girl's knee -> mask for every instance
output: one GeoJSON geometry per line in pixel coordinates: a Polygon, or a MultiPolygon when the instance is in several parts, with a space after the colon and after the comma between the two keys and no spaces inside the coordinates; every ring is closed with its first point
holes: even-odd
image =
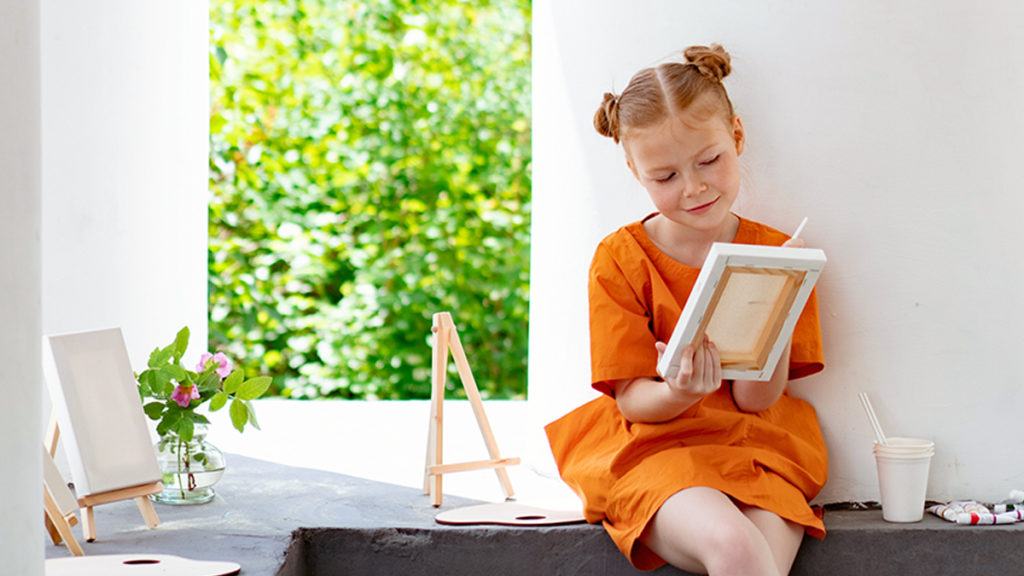
{"type": "Polygon", "coordinates": [[[684,570],[693,571],[705,571],[713,575],[778,575],[771,546],[756,524],[749,518],[725,495],[712,489],[697,487],[677,493],[664,504],[641,537],[642,541],[665,560],[684,570]]]}
{"type": "Polygon", "coordinates": [[[775,574],[775,565],[770,547],[764,537],[756,527],[744,518],[740,519],[733,518],[727,521],[717,522],[707,532],[708,539],[703,562],[710,574],[775,574]]]}

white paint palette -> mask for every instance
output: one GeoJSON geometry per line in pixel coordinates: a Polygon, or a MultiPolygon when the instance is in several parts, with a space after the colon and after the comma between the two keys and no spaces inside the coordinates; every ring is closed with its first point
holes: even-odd
{"type": "Polygon", "coordinates": [[[241,573],[241,567],[238,563],[217,561],[196,561],[172,555],[152,554],[124,554],[120,555],[104,555],[73,557],[45,560],[45,576],[229,576],[241,573]]]}
{"type": "Polygon", "coordinates": [[[515,526],[542,526],[584,522],[585,519],[581,511],[552,510],[530,506],[513,502],[503,502],[478,505],[454,509],[439,514],[434,518],[439,524],[464,525],[485,524],[515,526]]]}

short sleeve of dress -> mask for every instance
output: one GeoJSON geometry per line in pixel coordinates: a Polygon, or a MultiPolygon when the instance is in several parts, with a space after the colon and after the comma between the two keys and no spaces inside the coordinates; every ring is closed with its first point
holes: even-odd
{"type": "Polygon", "coordinates": [[[595,389],[610,396],[615,396],[611,383],[617,380],[642,376],[656,376],[657,353],[655,347],[655,338],[651,330],[651,317],[642,300],[643,287],[634,285],[606,246],[599,245],[591,265],[589,280],[589,308],[592,384],[595,389]]]}
{"type": "MultiPolygon", "coordinates": [[[[824,370],[824,360],[817,299],[815,289],[811,294],[795,326],[791,341],[791,350],[789,370],[789,379],[793,380],[811,375],[824,370]]],[[[743,221],[736,241],[742,243],[776,246],[782,245],[790,236],[765,225],[750,221],[743,221]]]]}
{"type": "Polygon", "coordinates": [[[811,375],[824,370],[824,360],[817,299],[815,290],[811,294],[805,307],[794,329],[792,340],[789,370],[789,379],[793,380],[811,375]]]}

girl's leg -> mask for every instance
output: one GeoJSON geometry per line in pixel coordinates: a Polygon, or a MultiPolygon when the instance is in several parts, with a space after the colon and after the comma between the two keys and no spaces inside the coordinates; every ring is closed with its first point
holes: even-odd
{"type": "Polygon", "coordinates": [[[778,576],[780,572],[770,544],[754,522],[743,513],[730,498],[721,492],[708,487],[694,487],[676,493],[663,504],[639,539],[669,563],[685,571],[721,576],[735,575],[750,576],[770,575],[778,576]]]}
{"type": "Polygon", "coordinates": [[[755,525],[765,538],[771,549],[780,574],[785,575],[789,573],[803,539],[804,531],[803,527],[783,519],[772,512],[758,508],[746,506],[741,504],[738,509],[755,525]]]}

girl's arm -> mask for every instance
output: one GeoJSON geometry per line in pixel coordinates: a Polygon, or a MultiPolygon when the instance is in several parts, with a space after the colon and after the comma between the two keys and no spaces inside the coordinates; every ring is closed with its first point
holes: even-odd
{"type": "MultiPolygon", "coordinates": [[[[721,384],[721,365],[716,346],[706,341],[696,348],[690,345],[684,349],[679,373],[675,379],[665,380],[644,377],[613,382],[617,404],[624,417],[631,422],[642,423],[663,422],[677,417],[704,397],[718,389],[721,384]]],[[[656,346],[660,355],[664,353],[665,344],[659,341],[656,346]]]]}
{"type": "Polygon", "coordinates": [[[772,377],[769,381],[755,381],[737,380],[733,382],[732,394],[737,407],[741,410],[747,412],[755,412],[767,409],[771,406],[780,398],[788,383],[791,343],[786,346],[772,377]]]}

